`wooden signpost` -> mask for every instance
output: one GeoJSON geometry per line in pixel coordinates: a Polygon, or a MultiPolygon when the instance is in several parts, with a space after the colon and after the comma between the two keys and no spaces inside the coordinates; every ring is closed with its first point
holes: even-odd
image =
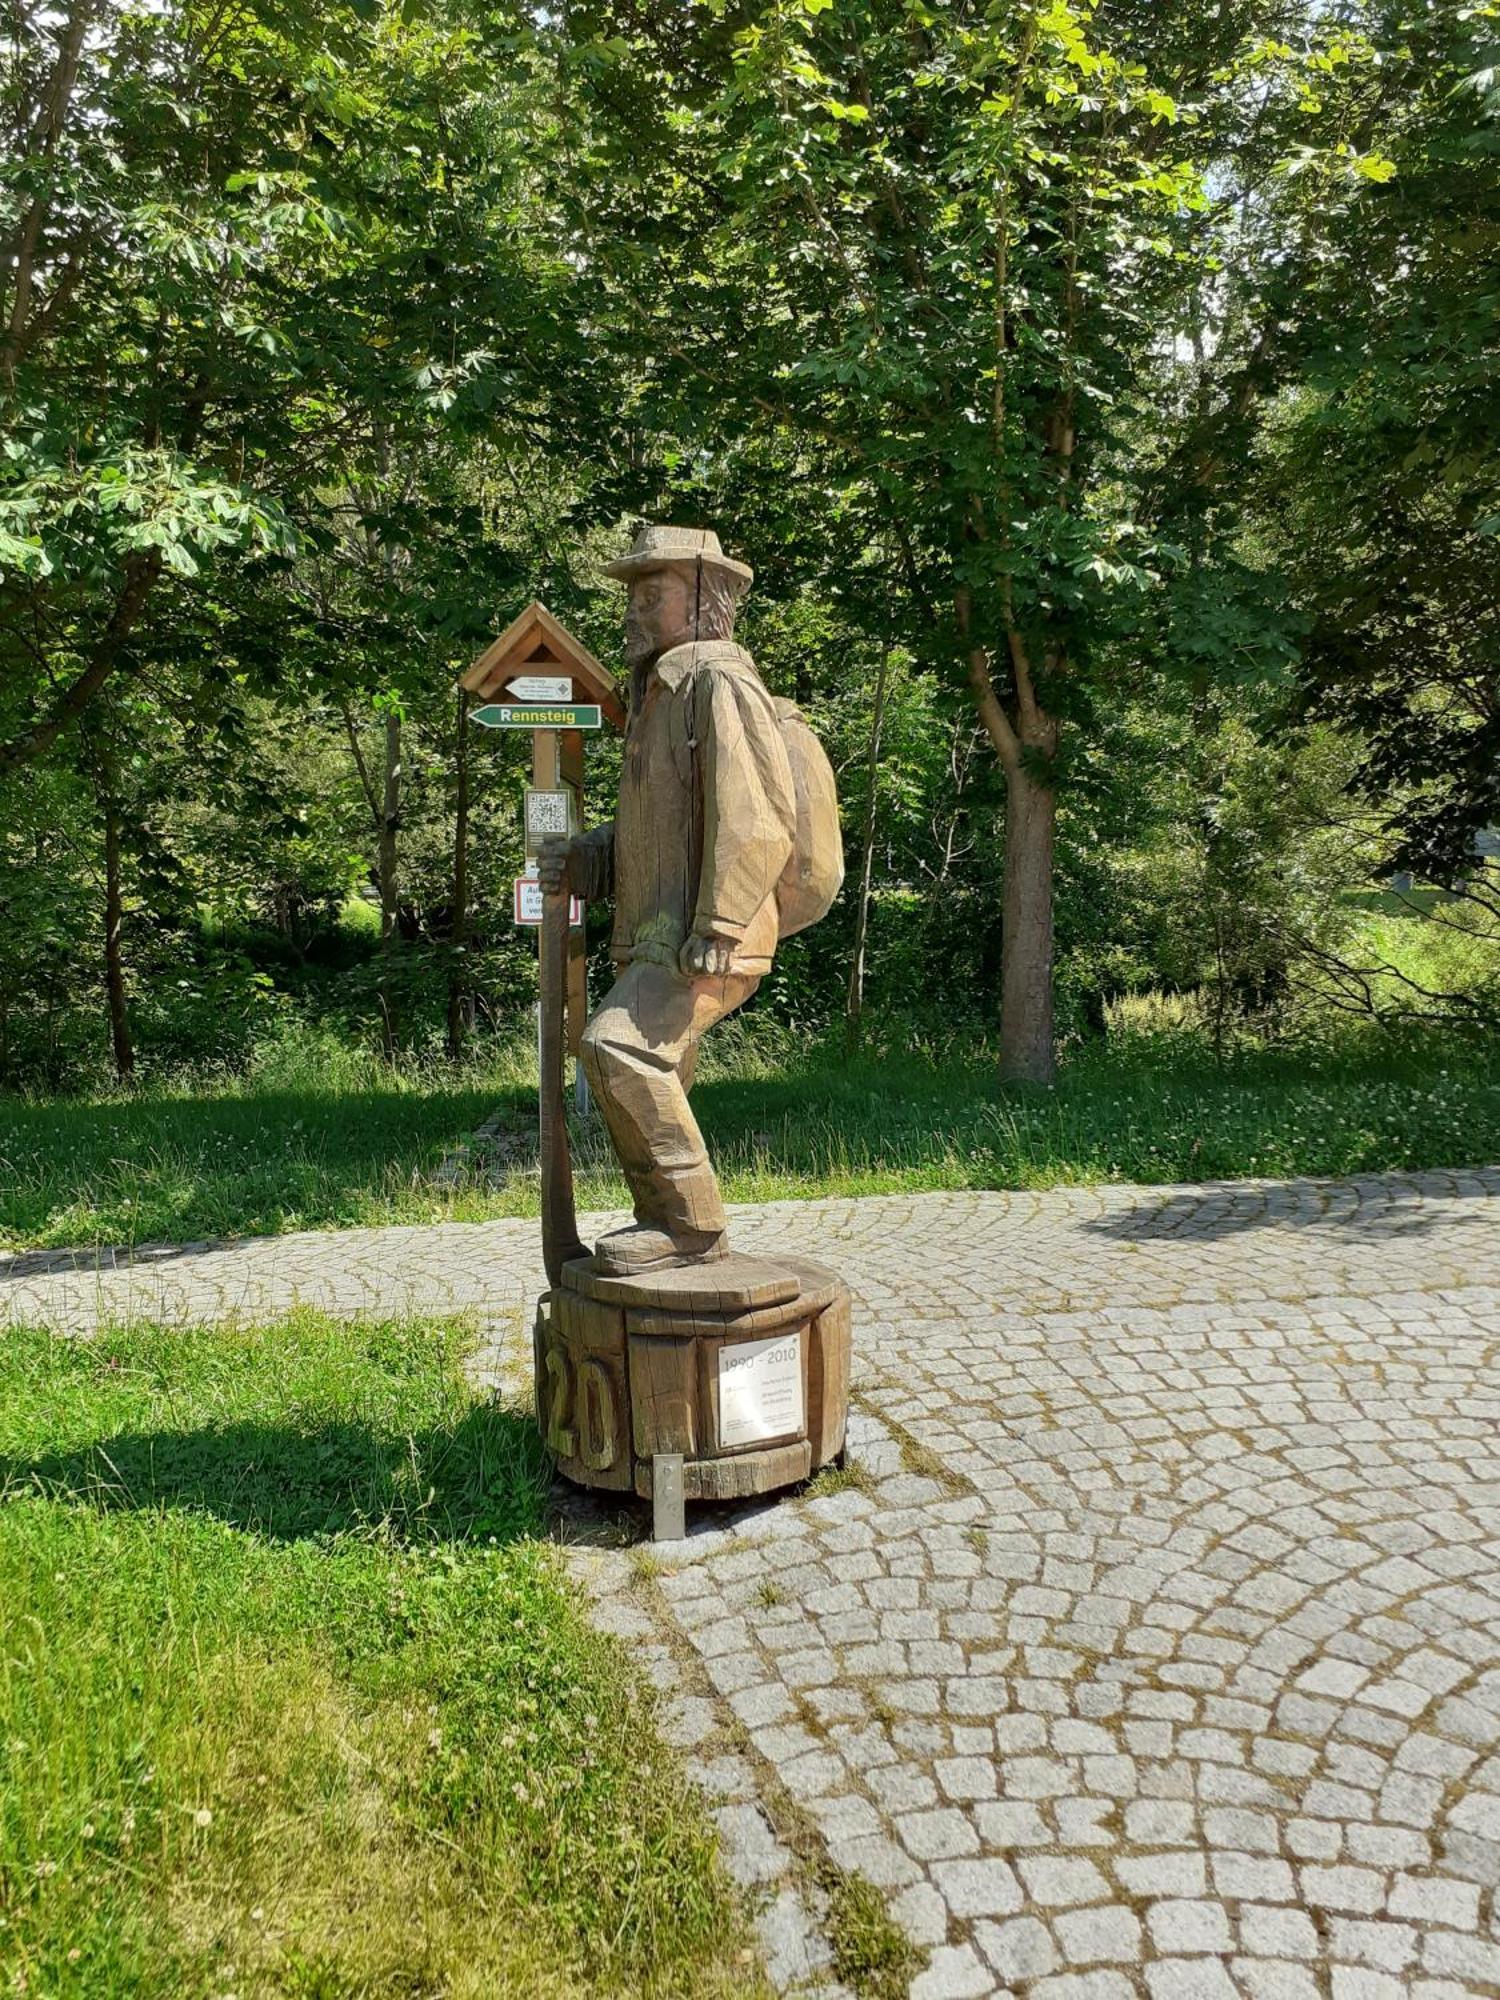
{"type": "MultiPolygon", "coordinates": [[[[535,816],[529,801],[566,792],[572,798],[571,822],[563,831],[584,830],[584,732],[601,728],[605,721],[623,731],[626,718],[623,704],[608,671],[540,602],[533,602],[486,648],[459,682],[463,689],[482,698],[471,718],[483,725],[507,731],[530,730],[532,739],[532,772],[527,815],[527,855],[552,831],[545,809],[535,816]]],[[[569,935],[568,962],[567,1048],[576,1057],[587,1015],[586,954],[580,904],[569,935]]],[[[540,902],[525,886],[531,877],[522,876],[514,889],[517,923],[540,923],[540,902]]]]}

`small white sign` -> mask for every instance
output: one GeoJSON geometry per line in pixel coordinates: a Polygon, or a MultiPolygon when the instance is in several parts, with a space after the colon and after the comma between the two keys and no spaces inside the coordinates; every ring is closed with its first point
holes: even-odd
{"type": "Polygon", "coordinates": [[[505,692],[516,700],[523,703],[563,704],[570,703],[573,697],[573,682],[570,676],[523,676],[506,683],[505,692]]]}
{"type": "MultiPolygon", "coordinates": [[[[514,879],[514,920],[518,925],[539,926],[543,923],[543,889],[534,872],[529,868],[527,873],[514,879]]],[[[575,927],[581,925],[584,919],[584,906],[580,897],[570,896],[569,925],[575,927]]]]}
{"type": "Polygon", "coordinates": [[[719,1447],[724,1449],[800,1433],[805,1426],[801,1359],[801,1330],[766,1338],[723,1345],[718,1353],[719,1447]]]}

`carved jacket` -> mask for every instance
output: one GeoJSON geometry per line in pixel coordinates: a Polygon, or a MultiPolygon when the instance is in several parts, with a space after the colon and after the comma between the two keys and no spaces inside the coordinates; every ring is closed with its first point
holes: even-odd
{"type": "Polygon", "coordinates": [[[615,917],[611,951],[617,965],[647,959],[676,969],[680,948],[692,931],[734,941],[733,971],[756,976],[769,969],[779,935],[774,889],[792,851],[797,818],[794,783],[774,704],[747,651],[730,640],[681,645],[661,655],[648,672],[640,702],[632,705],[625,740],[616,821],[591,831],[575,850],[574,887],[587,897],[615,892],[615,917]]]}

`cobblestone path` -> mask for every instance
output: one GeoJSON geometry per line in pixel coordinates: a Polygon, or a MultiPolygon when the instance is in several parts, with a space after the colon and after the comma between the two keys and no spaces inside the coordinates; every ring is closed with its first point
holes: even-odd
{"type": "MultiPolygon", "coordinates": [[[[949,1195],[771,1205],[738,1218],[743,1248],[795,1247],[838,1266],[856,1291],[855,1484],[703,1521],[689,1543],[648,1563],[619,1548],[578,1546],[571,1557],[598,1609],[668,1692],[666,1726],[715,1800],[731,1867],[766,1891],[761,1933],[777,1984],[837,1990],[830,1868],[864,1874],[926,1957],[913,2000],[1013,1992],[1034,2000],[1302,2000],[1455,2000],[1500,1990],[1500,1169],[1347,1182],[949,1195]]],[[[309,1236],[163,1254],[99,1273],[47,1256],[0,1261],[0,1316],[46,1317],[75,1330],[128,1309],[181,1319],[273,1310],[299,1299],[343,1310],[479,1305],[509,1327],[538,1277],[534,1223],[309,1236]]],[[[569,1512],[585,1543],[600,1521],[582,1506],[569,1512]]]]}

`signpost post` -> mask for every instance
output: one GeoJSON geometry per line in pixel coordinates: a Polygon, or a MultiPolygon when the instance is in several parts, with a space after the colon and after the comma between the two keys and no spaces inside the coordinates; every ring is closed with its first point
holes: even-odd
{"type": "MultiPolygon", "coordinates": [[[[623,731],[626,713],[611,676],[597,659],[539,602],[533,602],[479,657],[459,682],[462,689],[482,698],[470,719],[503,732],[529,731],[532,744],[532,774],[526,802],[526,855],[531,862],[543,838],[584,831],[584,734],[608,723],[623,731]]],[[[567,984],[567,1048],[576,1058],[587,1014],[586,951],[582,904],[574,897],[570,914],[567,984]]],[[[521,924],[540,924],[540,894],[532,895],[527,874],[515,882],[515,920],[521,924]]],[[[587,1108],[587,1088],[580,1065],[576,1085],[579,1109],[587,1108]]]]}

